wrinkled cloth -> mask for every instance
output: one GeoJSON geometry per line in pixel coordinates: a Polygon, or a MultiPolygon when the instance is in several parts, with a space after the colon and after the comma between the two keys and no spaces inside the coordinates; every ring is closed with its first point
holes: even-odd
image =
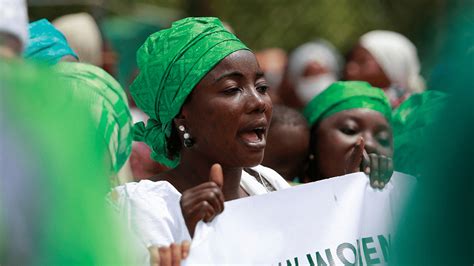
{"type": "Polygon", "coordinates": [[[70,55],[78,59],[78,57],[73,50],[72,50],[63,34],[58,30],[46,19],[42,19],[29,24],[29,35],[28,44],[24,52],[24,57],[28,59],[44,62],[51,65],[58,63],[64,56],[70,55]]]}
{"type": "Polygon", "coordinates": [[[219,19],[210,17],[202,17],[200,18],[187,18],[173,23],[171,28],[160,31],[151,35],[137,52],[137,61],[140,73],[131,86],[130,91],[137,106],[150,117],[146,124],[142,122],[135,124],[134,131],[134,140],[146,142],[152,149],[152,158],[168,167],[174,168],[179,162],[179,157],[168,158],[167,143],[167,138],[171,135],[172,121],[179,112],[187,97],[202,78],[217,64],[228,55],[239,50],[249,50],[236,36],[226,30],[219,19]]]}
{"type": "Polygon", "coordinates": [[[420,63],[415,45],[408,39],[404,36],[396,32],[379,30],[375,30],[367,33],[360,37],[359,44],[368,51],[374,58],[392,83],[391,86],[395,86],[403,88],[404,92],[413,93],[422,92],[425,88],[424,80],[420,74],[420,63]]]}
{"type": "Polygon", "coordinates": [[[55,27],[63,33],[70,46],[77,54],[81,62],[92,64],[96,66],[102,66],[103,62],[103,53],[102,55],[103,43],[101,33],[93,17],[87,13],[78,13],[76,14],[70,14],[59,17],[52,22],[55,27]]]}
{"type": "MultiPolygon", "coordinates": [[[[111,202],[116,208],[122,217],[126,219],[131,230],[137,234],[139,239],[143,242],[146,247],[155,246],[167,246],[173,243],[180,243],[185,240],[192,240],[182,214],[180,200],[182,195],[173,185],[166,181],[161,181],[153,182],[149,180],[143,180],[139,182],[131,182],[119,187],[115,188],[117,198],[111,202]]],[[[289,188],[290,186],[280,175],[271,169],[259,165],[251,168],[269,183],[277,190],[289,188]]],[[[251,196],[269,193],[268,189],[266,188],[253,176],[242,170],[240,186],[251,196]]]]}
{"type": "Polygon", "coordinates": [[[367,82],[353,81],[346,81],[344,82],[335,82],[324,91],[313,99],[303,110],[303,114],[306,118],[311,127],[312,126],[323,119],[342,111],[352,109],[365,108],[380,112],[390,123],[391,119],[391,107],[388,99],[384,92],[380,89],[372,86],[367,82]]]}
{"type": "Polygon", "coordinates": [[[132,120],[125,92],[115,79],[114,79],[102,69],[89,64],[64,62],[55,67],[61,79],[67,84],[69,89],[73,90],[75,97],[82,99],[89,107],[93,116],[98,132],[103,138],[109,152],[112,166],[114,173],[117,173],[122,167],[130,155],[132,147],[132,120]]]}
{"type": "Polygon", "coordinates": [[[28,38],[28,18],[27,5],[25,0],[0,0],[0,32],[5,32],[13,35],[19,39],[22,45],[22,49],[27,46],[28,38]]]}

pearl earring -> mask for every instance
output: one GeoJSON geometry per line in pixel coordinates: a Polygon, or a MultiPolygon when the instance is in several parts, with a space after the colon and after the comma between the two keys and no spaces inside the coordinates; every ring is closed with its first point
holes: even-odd
{"type": "Polygon", "coordinates": [[[186,148],[188,148],[192,147],[194,143],[190,135],[186,130],[184,126],[185,125],[180,125],[178,128],[179,131],[183,132],[183,143],[186,148]]]}

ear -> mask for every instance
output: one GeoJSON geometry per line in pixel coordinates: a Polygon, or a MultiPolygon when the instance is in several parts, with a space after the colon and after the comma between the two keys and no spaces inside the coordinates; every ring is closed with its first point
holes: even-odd
{"type": "Polygon", "coordinates": [[[186,125],[186,120],[188,112],[186,106],[184,105],[177,116],[173,119],[175,126],[177,129],[179,125],[186,125]]]}

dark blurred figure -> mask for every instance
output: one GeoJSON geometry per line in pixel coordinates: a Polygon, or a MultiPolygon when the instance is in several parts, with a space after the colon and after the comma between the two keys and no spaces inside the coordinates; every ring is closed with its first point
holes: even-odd
{"type": "Polygon", "coordinates": [[[425,88],[424,81],[420,74],[420,64],[417,53],[417,50],[413,43],[404,36],[398,33],[390,31],[375,30],[367,33],[360,37],[359,41],[353,48],[349,56],[345,67],[344,74],[346,80],[355,80],[368,82],[375,87],[381,88],[385,91],[391,102],[392,108],[396,108],[402,102],[411,94],[422,92],[425,88]]]}
{"type": "Polygon", "coordinates": [[[274,105],[272,119],[267,137],[267,144],[262,165],[266,166],[275,170],[288,181],[303,181],[306,170],[308,160],[309,144],[310,138],[308,125],[305,118],[297,110],[281,105],[274,105]]]}
{"type": "Polygon", "coordinates": [[[130,165],[132,172],[133,177],[136,182],[143,179],[149,179],[153,180],[152,177],[157,175],[162,172],[168,170],[168,168],[155,161],[150,157],[151,153],[151,148],[143,142],[138,142],[134,141],[132,145],[132,150],[130,158],[130,165]]]}
{"type": "Polygon", "coordinates": [[[0,58],[7,58],[20,57],[27,43],[28,35],[28,18],[26,1],[20,0],[0,0],[0,58]]]}
{"type": "Polygon", "coordinates": [[[322,39],[306,43],[298,47],[290,54],[284,82],[279,92],[284,104],[293,108],[300,109],[304,107],[308,102],[334,82],[339,80],[343,65],[342,57],[335,47],[326,40],[322,39]]]}

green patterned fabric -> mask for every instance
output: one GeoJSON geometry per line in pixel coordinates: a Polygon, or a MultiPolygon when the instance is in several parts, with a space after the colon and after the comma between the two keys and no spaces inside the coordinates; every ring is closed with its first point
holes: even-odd
{"type": "Polygon", "coordinates": [[[357,81],[335,82],[320,94],[313,98],[304,109],[303,113],[311,126],[312,126],[321,120],[341,111],[359,108],[366,108],[380,112],[390,123],[391,119],[391,109],[389,101],[385,94],[381,89],[371,86],[369,83],[357,81]]]}
{"type": "Polygon", "coordinates": [[[89,64],[64,62],[57,65],[55,69],[57,70],[61,78],[68,86],[68,88],[73,90],[75,97],[82,99],[89,107],[93,116],[98,132],[102,135],[109,152],[113,170],[116,174],[121,168],[130,155],[132,147],[132,120],[126,95],[124,91],[117,81],[102,69],[89,64]]]}
{"type": "Polygon", "coordinates": [[[150,117],[146,125],[142,122],[136,124],[134,128],[134,140],[143,141],[151,147],[153,159],[169,167],[175,167],[179,162],[178,154],[172,158],[168,158],[167,141],[171,134],[172,121],[179,112],[187,97],[203,77],[217,64],[228,55],[239,50],[248,49],[236,36],[226,30],[219,19],[210,17],[201,17],[199,18],[187,18],[173,23],[171,28],[160,31],[151,35],[137,52],[137,63],[141,72],[131,86],[130,91],[138,107],[150,117]]]}

